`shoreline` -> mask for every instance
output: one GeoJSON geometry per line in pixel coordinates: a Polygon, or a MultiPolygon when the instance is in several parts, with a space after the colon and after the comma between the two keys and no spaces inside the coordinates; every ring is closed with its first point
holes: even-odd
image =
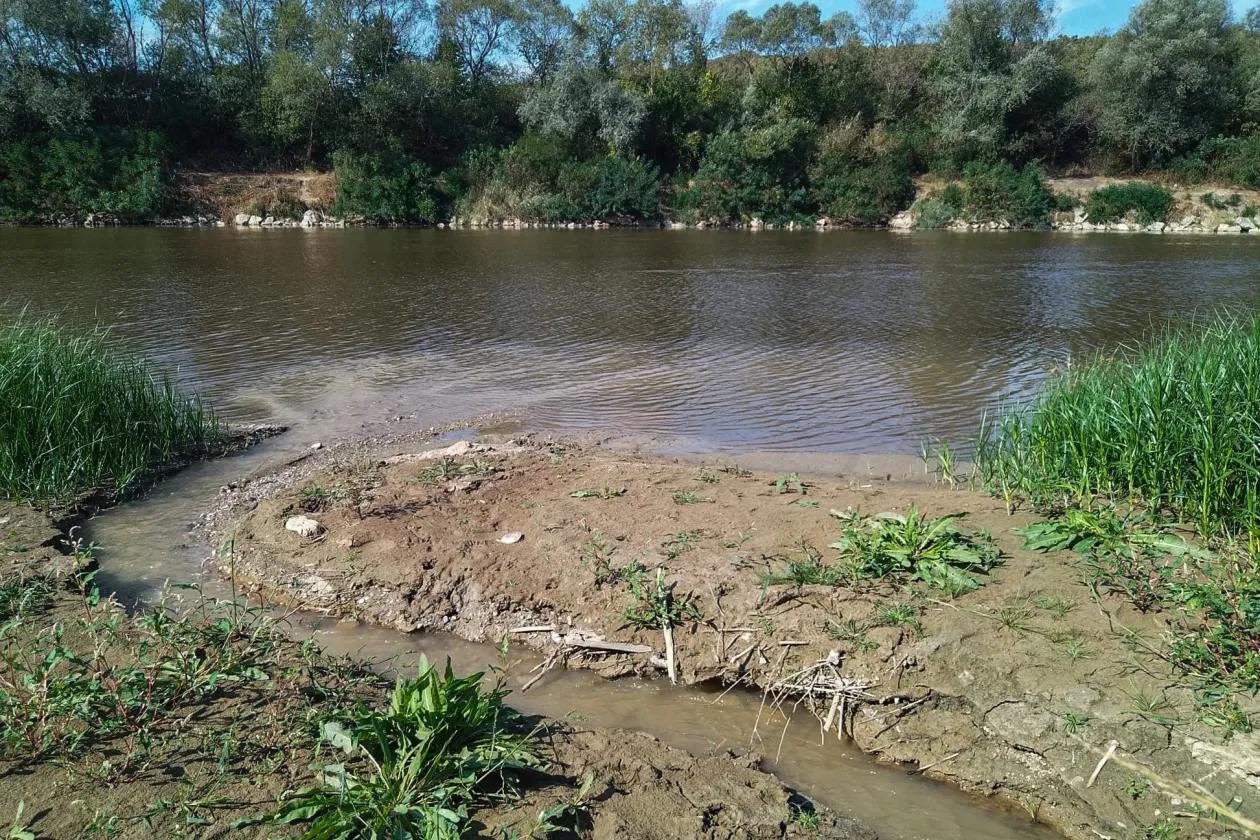
{"type": "MultiPolygon", "coordinates": [[[[967,491],[875,482],[822,485],[798,498],[763,498],[768,475],[726,476],[711,484],[690,484],[701,459],[673,460],[557,443],[540,446],[526,437],[486,445],[463,443],[349,468],[332,452],[304,467],[240,486],[208,517],[207,532],[221,537],[232,523],[231,574],[292,605],[405,631],[436,630],[484,644],[510,638],[558,661],[612,678],[633,674],[664,679],[659,633],[635,630],[609,618],[618,598],[606,585],[585,581],[599,560],[640,551],[645,570],[659,564],[703,608],[706,621],[675,635],[681,683],[772,690],[789,663],[805,667],[841,651],[849,673],[870,683],[872,699],[849,708],[845,733],[864,751],[886,761],[918,764],[929,777],[1024,808],[1035,799],[1039,819],[1078,839],[1149,821],[1149,802],[1083,783],[1096,760],[1086,743],[1116,736],[1129,756],[1178,777],[1205,763],[1230,761],[1193,722],[1165,735],[1135,729],[1122,707],[1127,684],[1101,665],[1126,655],[1106,629],[1113,620],[1144,622],[1118,604],[1098,603],[1098,617],[1059,627],[1032,605],[1034,599],[1057,599],[1083,614],[1094,609],[1080,585],[1069,563],[1023,553],[1008,535],[997,538],[1007,562],[993,571],[986,585],[952,604],[939,598],[918,602],[908,622],[890,626],[874,617],[883,604],[905,600],[898,587],[772,589],[773,615],[756,599],[756,572],[729,562],[717,545],[735,523],[782,502],[760,543],[767,570],[782,563],[794,538],[825,546],[818,522],[830,504],[920,506],[935,516],[966,508],[995,533],[1034,521],[1026,513],[1010,517],[997,501],[967,491]],[[486,477],[431,490],[414,481],[435,463],[471,459],[498,464],[486,477]],[[601,479],[628,487],[637,509],[602,522],[600,516],[619,505],[616,487],[602,499],[570,501],[568,484],[600,486],[601,479]],[[331,498],[371,473],[372,497],[354,520],[345,518],[345,502],[307,511],[312,496],[331,498]],[[1044,644],[1057,632],[1078,632],[1084,626],[1089,659],[1058,662],[1060,643],[1044,644]],[[714,504],[670,505],[667,493],[677,485],[715,494],[730,481],[738,485],[714,504]],[[303,509],[325,529],[313,544],[283,531],[282,522],[303,509]],[[653,542],[664,528],[688,531],[690,511],[700,511],[704,523],[689,547],[653,542]],[[523,529],[521,548],[497,546],[493,533],[522,525],[522,507],[550,520],[523,529]],[[574,645],[574,634],[652,652],[630,656],[595,654],[574,645]],[[1013,610],[1037,629],[995,635],[994,623],[1013,610]],[[1058,718],[1069,711],[1077,718],[1099,717],[1083,738],[1063,730],[1058,718]],[[726,639],[708,628],[718,619],[740,632],[726,639]],[[397,512],[378,522],[373,505],[397,512]],[[377,549],[391,552],[388,567],[375,558],[377,549]]],[[[1180,697],[1176,683],[1156,680],[1141,689],[1180,697]]]]}
{"type": "Polygon", "coordinates": [[[143,228],[266,230],[346,230],[350,229],[431,230],[569,230],[722,231],[770,232],[890,232],[902,234],[979,233],[1061,233],[1082,234],[1089,233],[1167,235],[1239,235],[1260,234],[1260,219],[1237,219],[1234,223],[1160,222],[1144,225],[1134,222],[1092,223],[1084,220],[1056,221],[1043,228],[1014,226],[1004,222],[968,222],[957,220],[942,228],[918,229],[905,213],[883,225],[858,226],[826,223],[821,219],[813,225],[793,222],[779,225],[753,222],[699,223],[666,222],[625,224],[600,221],[556,223],[504,220],[480,222],[457,221],[416,224],[389,223],[327,217],[318,220],[278,219],[239,223],[208,216],[162,219],[135,222],[76,220],[26,224],[0,224],[0,228],[75,228],[98,229],[143,228]]]}

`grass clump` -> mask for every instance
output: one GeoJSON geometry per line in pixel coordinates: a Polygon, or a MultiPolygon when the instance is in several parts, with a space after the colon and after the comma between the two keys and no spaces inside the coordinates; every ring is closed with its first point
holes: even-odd
{"type": "Polygon", "coordinates": [[[844,522],[841,538],[829,546],[840,551],[846,574],[853,579],[880,579],[892,576],[907,576],[954,596],[979,588],[983,583],[971,573],[988,571],[1001,562],[999,551],[991,545],[987,533],[967,533],[956,524],[967,515],[960,513],[928,519],[913,505],[908,514],[882,513],[874,517],[863,517],[851,512],[831,511],[832,515],[844,522]]]}
{"type": "Polygon", "coordinates": [[[116,352],[102,330],[76,335],[51,321],[20,320],[0,325],[0,492],[15,499],[45,502],[69,500],[85,492],[99,490],[122,496],[152,470],[186,459],[202,457],[224,445],[225,437],[211,406],[199,398],[180,393],[168,377],[158,374],[148,364],[116,352]]]}
{"type": "Polygon", "coordinates": [[[1121,498],[1192,521],[1205,536],[1236,531],[1260,535],[1260,314],[1247,320],[1219,319],[1199,327],[1170,330],[1143,351],[1102,358],[1054,378],[1029,404],[982,425],[975,461],[987,489],[1007,496],[1024,495],[1035,503],[1069,505],[1098,497],[1121,498]]]}
{"type": "Polygon", "coordinates": [[[344,761],[317,767],[324,784],[299,790],[263,822],[275,824],[309,823],[304,836],[312,838],[367,837],[455,839],[466,835],[470,805],[487,803],[508,793],[513,774],[543,766],[527,734],[521,726],[519,715],[502,703],[507,691],[482,687],[482,673],[456,678],[448,662],[443,675],[422,656],[416,678],[398,682],[387,709],[359,708],[341,719],[324,722],[321,731],[324,744],[344,754],[344,761]]]}
{"type": "Polygon", "coordinates": [[[1123,184],[1111,184],[1092,191],[1086,201],[1087,218],[1093,224],[1121,221],[1130,211],[1135,212],[1138,221],[1142,224],[1164,221],[1171,210],[1174,196],[1170,190],[1153,184],[1135,182],[1123,184]]]}

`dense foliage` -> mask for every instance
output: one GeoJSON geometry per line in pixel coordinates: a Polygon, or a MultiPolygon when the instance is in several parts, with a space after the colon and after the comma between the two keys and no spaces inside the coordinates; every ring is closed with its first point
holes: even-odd
{"type": "Polygon", "coordinates": [[[1025,495],[1047,505],[1120,498],[1170,512],[1199,527],[1204,535],[1242,532],[1255,538],[1260,532],[1260,394],[1256,387],[1260,370],[1260,316],[1241,321],[1219,320],[1201,329],[1188,328],[1172,331],[1137,354],[1101,358],[1089,365],[1073,368],[1054,380],[1027,406],[1005,415],[984,430],[975,460],[988,489],[1007,495],[1025,495]]]}
{"type": "Polygon", "coordinates": [[[930,172],[968,179],[964,203],[923,207],[918,217],[934,223],[948,211],[1021,225],[1043,224],[1049,199],[1030,169],[1084,168],[1117,174],[1168,170],[1184,181],[1213,179],[1260,187],[1260,14],[1235,21],[1226,0],[1143,0],[1114,36],[1054,37],[1050,0],[952,0],[944,17],[932,26],[918,22],[912,0],[860,0],[857,13],[824,18],[813,3],[779,2],[757,16],[741,10],[720,21],[710,0],[588,0],[577,11],[551,0],[0,0],[0,220],[34,221],[95,211],[142,219],[171,209],[179,168],[336,167],[342,176],[340,211],[380,219],[421,222],[453,215],[562,221],[594,218],[787,221],[827,215],[844,224],[879,224],[912,201],[911,175],[930,172]]]}
{"type": "Polygon", "coordinates": [[[115,353],[103,332],[75,335],[49,322],[19,321],[0,325],[0,497],[67,503],[86,492],[102,490],[115,495],[126,492],[151,471],[184,459],[199,457],[224,449],[225,437],[211,408],[199,399],[181,394],[170,381],[144,363],[115,353]]]}

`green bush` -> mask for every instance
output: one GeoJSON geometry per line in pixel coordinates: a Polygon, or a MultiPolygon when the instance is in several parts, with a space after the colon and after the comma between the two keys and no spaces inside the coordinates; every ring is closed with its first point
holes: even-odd
{"type": "Polygon", "coordinates": [[[1102,187],[1091,192],[1086,202],[1087,219],[1094,224],[1114,222],[1123,218],[1131,211],[1136,211],[1138,220],[1142,225],[1166,220],[1173,204],[1174,196],[1170,190],[1153,184],[1132,182],[1125,184],[1113,184],[1102,187]]]}
{"type": "Polygon", "coordinates": [[[100,331],[77,336],[50,322],[19,321],[0,326],[0,492],[17,499],[69,501],[81,493],[101,489],[121,495],[152,470],[186,458],[202,456],[222,447],[223,437],[212,409],[200,399],[181,394],[167,378],[158,375],[142,362],[117,354],[100,331]]]}
{"type": "Polygon", "coordinates": [[[565,164],[557,177],[556,194],[547,200],[545,212],[550,221],[635,220],[659,219],[661,214],[661,179],[656,167],[642,160],[612,155],[581,162],[565,164]]]}
{"type": "Polygon", "coordinates": [[[812,195],[820,213],[836,218],[847,224],[858,225],[876,225],[886,223],[891,216],[909,207],[914,200],[915,188],[908,165],[901,155],[885,154],[868,162],[841,155],[823,155],[812,172],[812,195]]]}
{"type": "Polygon", "coordinates": [[[978,222],[1007,221],[1015,227],[1043,227],[1048,224],[1053,198],[1040,168],[1034,164],[1026,165],[1022,171],[1005,162],[990,164],[971,162],[963,170],[963,189],[967,213],[972,220],[978,222]]]}
{"type": "Polygon", "coordinates": [[[939,199],[944,205],[952,211],[955,216],[961,215],[964,210],[966,205],[966,201],[964,193],[960,185],[955,182],[950,182],[941,192],[939,199]]]}
{"type": "Polygon", "coordinates": [[[1260,537],[1260,330],[1260,314],[1245,321],[1221,320],[1196,329],[1179,329],[1166,334],[1140,353],[1103,358],[1053,379],[1029,405],[1009,412],[982,430],[976,462],[988,488],[1002,493],[1018,492],[1040,500],[1090,500],[1097,496],[1125,498],[1185,517],[1206,534],[1241,530],[1260,537]]]}
{"type": "Polygon", "coordinates": [[[1201,183],[1209,180],[1229,183],[1252,189],[1260,189],[1260,134],[1244,137],[1214,137],[1203,141],[1195,151],[1174,161],[1171,168],[1180,180],[1190,183],[1201,183]]]}
{"type": "Polygon", "coordinates": [[[164,166],[164,145],[160,136],[151,132],[104,132],[87,138],[69,138],[34,136],[0,145],[0,221],[21,222],[40,221],[60,215],[81,217],[89,213],[107,213],[132,222],[152,219],[166,209],[169,199],[169,176],[164,166]]]}
{"type": "Polygon", "coordinates": [[[722,132],[710,139],[698,171],[680,190],[677,199],[678,214],[689,221],[700,220],[736,221],[757,218],[777,224],[808,219],[815,210],[809,195],[807,164],[814,154],[815,126],[799,118],[784,118],[757,129],[722,132]]]}
{"type": "Polygon", "coordinates": [[[425,164],[403,153],[394,152],[357,155],[343,149],[334,154],[333,159],[337,177],[337,194],[332,213],[341,216],[359,216],[378,221],[396,223],[430,223],[436,220],[438,212],[434,182],[429,169],[425,164]]]}
{"type": "Polygon", "coordinates": [[[1054,193],[1052,196],[1053,209],[1057,212],[1069,212],[1075,209],[1080,203],[1079,199],[1075,196],[1065,193],[1054,193]]]}
{"type": "Polygon", "coordinates": [[[955,208],[941,198],[924,200],[917,202],[912,209],[914,224],[917,229],[938,229],[946,227],[958,217],[955,208]]]}

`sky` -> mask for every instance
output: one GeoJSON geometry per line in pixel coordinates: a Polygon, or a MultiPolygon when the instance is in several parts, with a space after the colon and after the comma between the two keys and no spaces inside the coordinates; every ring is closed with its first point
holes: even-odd
{"type": "MultiPolygon", "coordinates": [[[[1138,0],[1058,0],[1058,20],[1061,33],[1067,35],[1091,35],[1103,31],[1113,32],[1124,24],[1132,7],[1138,0]]],[[[844,10],[853,11],[857,5],[856,0],[814,0],[826,14],[844,10]]],[[[948,0],[919,0],[919,14],[928,19],[941,15],[948,0]]],[[[737,0],[722,5],[730,9],[743,8],[756,12],[772,4],[775,0],[737,0]]],[[[1260,0],[1233,0],[1235,13],[1240,14],[1260,2],[1260,0]]]]}

